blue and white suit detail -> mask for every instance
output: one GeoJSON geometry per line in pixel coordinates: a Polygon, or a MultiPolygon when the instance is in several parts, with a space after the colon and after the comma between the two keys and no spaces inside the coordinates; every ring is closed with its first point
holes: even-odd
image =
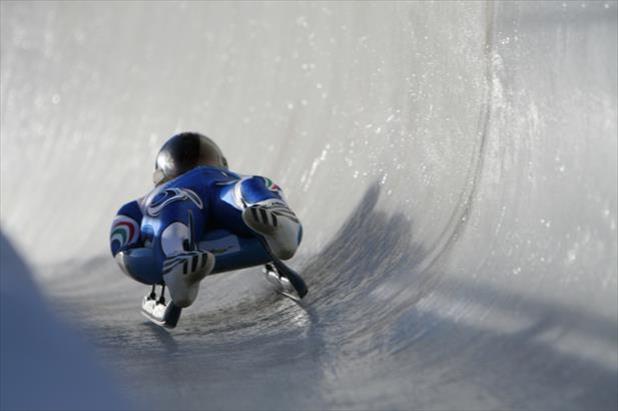
{"type": "Polygon", "coordinates": [[[283,198],[279,187],[266,178],[258,176],[243,176],[221,168],[209,166],[200,166],[155,188],[144,197],[126,204],[118,211],[111,228],[110,241],[111,252],[120,266],[127,275],[144,284],[164,284],[164,264],[176,255],[196,249],[207,251],[214,256],[214,265],[208,274],[212,274],[264,264],[272,259],[257,236],[262,236],[276,253],[280,252],[283,259],[291,257],[300,243],[302,236],[302,226],[283,198]],[[276,210],[267,213],[263,210],[276,210]]]}

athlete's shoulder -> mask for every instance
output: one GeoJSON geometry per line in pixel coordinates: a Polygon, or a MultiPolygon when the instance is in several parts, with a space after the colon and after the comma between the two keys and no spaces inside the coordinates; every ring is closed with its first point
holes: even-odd
{"type": "Polygon", "coordinates": [[[251,186],[260,187],[260,188],[264,187],[270,191],[274,192],[278,192],[282,191],[281,187],[277,184],[271,179],[267,177],[259,175],[250,175],[246,176],[243,176],[243,180],[244,184],[247,184],[251,186]]]}
{"type": "Polygon", "coordinates": [[[133,218],[137,220],[141,219],[143,215],[144,209],[143,202],[143,198],[139,198],[128,202],[121,206],[116,215],[125,215],[133,218]]]}
{"type": "Polygon", "coordinates": [[[143,211],[142,198],[128,202],[123,205],[118,211],[112,223],[110,231],[110,246],[112,254],[115,256],[119,251],[128,247],[136,246],[140,244],[140,226],[144,213],[143,211]]]}
{"type": "Polygon", "coordinates": [[[179,187],[197,185],[208,185],[212,183],[217,183],[223,181],[237,180],[241,178],[240,175],[229,170],[223,168],[211,166],[198,166],[165,184],[168,186],[179,187]]]}

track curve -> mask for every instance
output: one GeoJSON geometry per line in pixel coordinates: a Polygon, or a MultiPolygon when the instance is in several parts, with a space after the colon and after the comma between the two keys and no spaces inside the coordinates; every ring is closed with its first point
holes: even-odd
{"type": "Polygon", "coordinates": [[[615,409],[618,405],[617,199],[616,42],[618,20],[616,3],[293,3],[1,3],[2,229],[30,259],[46,292],[79,324],[105,361],[117,371],[124,391],[136,401],[154,408],[213,409],[615,409]],[[306,225],[302,252],[291,262],[305,277],[311,292],[300,305],[274,295],[256,269],[206,278],[197,303],[185,312],[178,328],[170,332],[148,325],[137,312],[143,287],[123,277],[107,253],[107,228],[118,205],[147,191],[154,152],[168,135],[188,128],[202,131],[219,142],[235,171],[268,175],[284,187],[289,201],[306,225]]]}

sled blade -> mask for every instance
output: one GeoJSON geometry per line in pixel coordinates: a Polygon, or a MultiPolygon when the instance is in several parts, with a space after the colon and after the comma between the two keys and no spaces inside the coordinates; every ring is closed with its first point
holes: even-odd
{"type": "Polygon", "coordinates": [[[273,259],[273,264],[279,273],[288,280],[298,295],[299,298],[301,299],[307,294],[308,290],[303,278],[292,269],[277,259],[273,259]]]}
{"type": "Polygon", "coordinates": [[[293,287],[299,298],[303,298],[307,294],[308,290],[306,284],[300,275],[293,270],[285,264],[273,254],[268,244],[264,238],[260,236],[256,237],[259,239],[264,248],[272,259],[272,263],[280,275],[287,278],[293,287]]]}
{"type": "Polygon", "coordinates": [[[183,308],[178,307],[171,302],[165,304],[157,303],[157,301],[146,297],[143,302],[141,311],[142,315],[155,324],[167,328],[175,328],[179,320],[183,308]]]}

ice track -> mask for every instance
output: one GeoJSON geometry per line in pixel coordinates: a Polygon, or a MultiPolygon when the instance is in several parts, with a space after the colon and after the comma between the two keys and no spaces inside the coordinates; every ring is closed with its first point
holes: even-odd
{"type": "Polygon", "coordinates": [[[118,389],[138,407],[177,409],[610,409],[618,408],[617,195],[617,2],[383,2],[377,3],[1,2],[1,219],[3,232],[34,268],[34,277],[51,302],[83,332],[106,368],[116,374],[118,389]],[[273,294],[257,269],[206,278],[196,305],[185,311],[177,329],[169,332],[148,324],[139,314],[140,299],[147,289],[121,275],[107,251],[108,228],[118,205],[147,191],[155,152],[169,134],[182,130],[198,130],[219,141],[234,171],[267,175],[280,184],[305,225],[304,246],[290,263],[302,273],[311,290],[301,305],[273,294]]]}

